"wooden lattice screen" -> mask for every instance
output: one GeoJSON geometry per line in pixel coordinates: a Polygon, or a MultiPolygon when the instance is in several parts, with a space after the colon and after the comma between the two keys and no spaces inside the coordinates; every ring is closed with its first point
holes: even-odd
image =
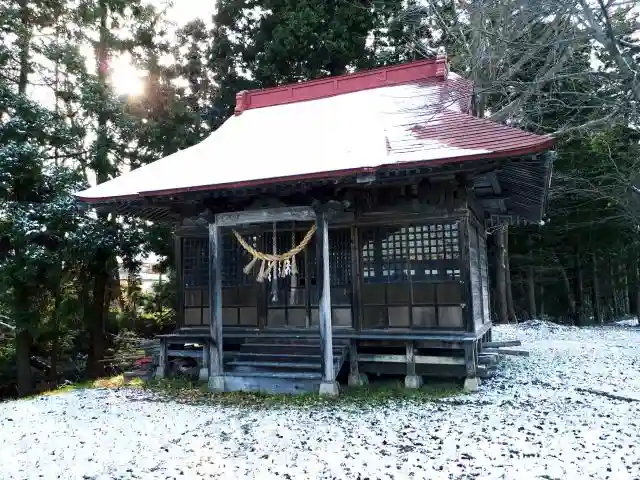
{"type": "Polygon", "coordinates": [[[411,327],[438,328],[463,328],[462,305],[462,295],[460,284],[460,249],[459,226],[457,222],[411,225],[395,227],[372,227],[361,230],[362,293],[363,301],[363,328],[411,327]]]}

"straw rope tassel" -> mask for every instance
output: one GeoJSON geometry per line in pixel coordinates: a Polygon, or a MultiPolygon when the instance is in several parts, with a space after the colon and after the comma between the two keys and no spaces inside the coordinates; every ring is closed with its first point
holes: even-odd
{"type": "Polygon", "coordinates": [[[268,254],[258,251],[246,242],[238,232],[234,230],[232,232],[235,238],[247,253],[253,258],[242,270],[248,274],[260,259],[261,262],[260,268],[256,280],[261,283],[266,279],[275,267],[277,273],[277,264],[290,260],[291,262],[291,273],[298,273],[298,269],[296,263],[295,256],[306,248],[311,240],[316,231],[316,225],[313,224],[301,242],[289,251],[282,254],[277,254],[275,250],[273,254],[268,254]]]}

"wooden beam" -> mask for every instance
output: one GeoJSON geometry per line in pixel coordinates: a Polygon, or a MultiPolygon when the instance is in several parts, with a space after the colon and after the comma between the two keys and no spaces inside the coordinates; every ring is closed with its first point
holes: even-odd
{"type": "Polygon", "coordinates": [[[482,344],[483,348],[497,348],[508,347],[521,346],[522,344],[520,340],[511,340],[507,341],[504,341],[486,342],[482,344]]]}
{"type": "MultiPolygon", "coordinates": [[[[463,357],[439,356],[415,355],[415,364],[440,365],[464,365],[464,361],[463,357]]],[[[395,354],[391,354],[387,355],[381,354],[358,354],[358,362],[377,363],[406,363],[407,355],[395,354]]]]}
{"type": "Polygon", "coordinates": [[[483,353],[493,353],[502,355],[523,356],[527,357],[531,354],[527,350],[515,349],[492,348],[483,349],[483,353]]]}
{"type": "Polygon", "coordinates": [[[497,172],[494,171],[487,174],[486,177],[489,182],[491,185],[493,190],[496,195],[500,195],[502,193],[502,189],[499,181],[497,172]]]}
{"type": "Polygon", "coordinates": [[[281,207],[237,212],[221,213],[216,215],[215,220],[215,224],[219,227],[229,227],[244,224],[287,221],[312,221],[316,218],[316,214],[311,207],[301,206],[295,207],[281,207]]]}
{"type": "Polygon", "coordinates": [[[213,224],[209,224],[209,281],[210,345],[209,351],[210,355],[209,368],[209,387],[213,390],[224,390],[224,384],[222,375],[223,371],[223,340],[222,309],[222,244],[219,225],[213,224]]]}

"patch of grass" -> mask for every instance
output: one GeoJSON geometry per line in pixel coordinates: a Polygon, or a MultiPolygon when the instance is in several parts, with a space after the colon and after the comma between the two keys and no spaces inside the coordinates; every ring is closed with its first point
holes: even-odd
{"type": "Polygon", "coordinates": [[[235,407],[266,408],[315,407],[323,406],[361,407],[383,406],[392,401],[436,402],[451,397],[462,395],[463,391],[460,385],[452,383],[429,383],[419,389],[406,389],[401,381],[389,382],[378,382],[361,387],[345,387],[338,397],[328,397],[320,396],[316,393],[305,393],[293,395],[238,392],[213,393],[208,391],[206,384],[197,383],[182,379],[165,379],[146,382],[143,387],[159,395],[162,399],[190,404],[202,404],[235,407]]]}
{"type": "MultiPolygon", "coordinates": [[[[48,396],[61,394],[77,390],[101,388],[112,389],[125,387],[123,374],[118,376],[108,377],[82,382],[75,383],[62,386],[56,389],[41,393],[37,396],[48,396]]],[[[133,379],[125,386],[133,388],[138,388],[143,386],[144,382],[139,379],[133,379]]]]}
{"type": "Polygon", "coordinates": [[[124,387],[131,388],[142,388],[156,395],[159,400],[174,401],[185,404],[256,408],[295,408],[332,406],[361,408],[383,406],[393,401],[436,402],[448,398],[463,395],[463,391],[460,385],[455,383],[437,383],[429,382],[419,389],[406,389],[402,381],[379,381],[360,387],[344,387],[339,396],[335,397],[320,396],[316,393],[303,393],[294,395],[245,392],[235,392],[215,393],[209,392],[206,383],[195,382],[185,379],[168,379],[145,381],[135,378],[125,385],[123,375],[66,385],[38,395],[48,396],[61,394],[77,390],[99,388],[115,389],[124,387]]]}

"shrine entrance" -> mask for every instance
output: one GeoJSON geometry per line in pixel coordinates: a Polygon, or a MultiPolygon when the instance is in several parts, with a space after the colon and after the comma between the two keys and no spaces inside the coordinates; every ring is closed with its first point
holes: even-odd
{"type": "MultiPolygon", "coordinates": [[[[319,308],[320,301],[319,294],[318,238],[315,229],[315,223],[307,221],[292,221],[222,228],[221,270],[222,296],[222,318],[225,328],[232,327],[275,331],[285,329],[318,330],[320,321],[319,308]],[[295,254],[272,265],[261,256],[285,256],[293,249],[297,250],[295,254]]],[[[337,226],[328,229],[331,315],[333,328],[349,329],[355,328],[354,321],[352,267],[352,228],[337,226]]],[[[204,237],[198,252],[203,267],[209,263],[204,237]]],[[[207,297],[208,290],[206,268],[200,268],[204,273],[199,281],[203,297],[207,297]]],[[[209,313],[207,309],[190,324],[206,325],[209,313]]],[[[192,267],[187,260],[184,266],[192,267]]]]}
{"type": "MultiPolygon", "coordinates": [[[[317,261],[317,240],[314,236],[304,250],[297,257],[297,274],[278,276],[267,283],[265,292],[266,320],[264,327],[268,329],[289,328],[317,329],[319,324],[319,304],[317,280],[318,276],[317,261]]],[[[349,228],[330,228],[328,233],[329,239],[329,253],[332,323],[334,328],[353,328],[351,256],[351,232],[349,228]]],[[[283,252],[302,242],[307,231],[306,229],[289,230],[277,229],[275,236],[277,242],[273,243],[273,232],[264,234],[266,246],[275,246],[275,251],[283,252]]]]}

